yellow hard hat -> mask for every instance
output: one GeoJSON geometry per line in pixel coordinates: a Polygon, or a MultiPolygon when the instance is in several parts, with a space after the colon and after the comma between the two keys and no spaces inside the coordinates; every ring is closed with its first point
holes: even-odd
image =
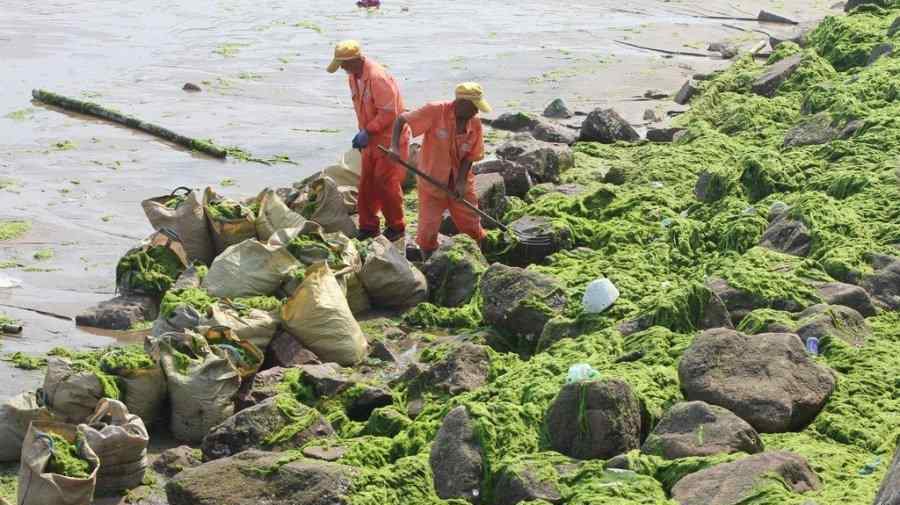
{"type": "Polygon", "coordinates": [[[455,95],[457,99],[465,99],[471,101],[477,108],[480,112],[489,113],[493,110],[490,105],[484,98],[484,91],[480,84],[473,82],[465,82],[457,85],[455,91],[455,95]]]}
{"type": "Polygon", "coordinates": [[[361,57],[362,55],[361,47],[359,42],[355,40],[347,40],[339,42],[335,47],[333,59],[327,68],[328,73],[333,73],[339,69],[342,62],[352,60],[361,57]]]}

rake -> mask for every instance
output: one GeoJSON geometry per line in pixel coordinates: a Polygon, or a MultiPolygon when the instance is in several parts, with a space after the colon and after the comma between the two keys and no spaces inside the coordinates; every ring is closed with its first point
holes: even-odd
{"type": "Polygon", "coordinates": [[[399,157],[397,154],[383,146],[379,145],[378,148],[393,159],[418,176],[444,192],[456,201],[461,203],[482,217],[493,223],[505,233],[512,236],[516,241],[526,246],[545,247],[552,245],[552,238],[547,235],[532,235],[511,229],[507,226],[463,198],[443,184],[435,179],[431,176],[422,172],[415,166],[399,157]]]}

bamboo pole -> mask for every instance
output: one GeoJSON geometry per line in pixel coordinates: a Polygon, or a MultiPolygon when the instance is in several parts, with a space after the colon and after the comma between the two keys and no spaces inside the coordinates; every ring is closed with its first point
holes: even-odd
{"type": "Polygon", "coordinates": [[[104,107],[97,104],[67,97],[39,89],[35,89],[31,92],[35,100],[71,111],[89,115],[108,120],[161,138],[190,149],[204,153],[217,158],[226,158],[226,150],[210,142],[183,136],[168,129],[104,107]]]}

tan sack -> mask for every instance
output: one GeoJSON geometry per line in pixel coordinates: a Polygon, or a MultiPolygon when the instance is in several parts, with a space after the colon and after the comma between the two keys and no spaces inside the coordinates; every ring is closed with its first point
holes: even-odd
{"type": "Polygon", "coordinates": [[[131,413],[141,418],[146,425],[152,425],[161,415],[164,403],[167,397],[167,385],[165,376],[161,367],[157,361],[151,359],[152,365],[144,368],[123,368],[117,365],[115,358],[116,354],[125,352],[123,348],[116,348],[107,352],[101,357],[100,366],[103,371],[116,376],[119,384],[122,401],[131,413]]]}
{"type": "Polygon", "coordinates": [[[259,198],[260,206],[260,210],[255,222],[256,228],[256,234],[260,241],[266,242],[277,230],[302,226],[307,221],[304,217],[290,209],[274,191],[270,189],[266,189],[261,194],[259,198]]]}
{"type": "Polygon", "coordinates": [[[303,216],[314,221],[322,226],[325,232],[341,232],[352,238],[358,236],[358,227],[351,216],[352,211],[348,210],[344,195],[331,177],[322,177],[310,183],[306,199],[302,197],[291,207],[296,211],[300,212],[303,216]]]}
{"type": "Polygon", "coordinates": [[[202,287],[208,291],[211,296],[222,298],[232,298],[254,296],[268,296],[274,294],[293,269],[301,265],[285,248],[268,246],[256,240],[247,240],[241,243],[231,246],[218,256],[214,261],[202,283],[202,287]]]}
{"type": "Polygon", "coordinates": [[[154,229],[158,231],[165,228],[173,231],[183,245],[186,254],[189,261],[196,260],[208,265],[215,256],[215,252],[201,197],[196,191],[180,186],[169,195],[152,198],[145,200],[141,203],[144,212],[154,229]]]}
{"type": "Polygon", "coordinates": [[[404,253],[397,248],[384,236],[378,236],[369,244],[359,276],[373,306],[379,307],[396,308],[410,307],[427,300],[427,281],[423,273],[408,261],[404,253]]]}
{"type": "MultiPolygon", "coordinates": [[[[214,210],[212,205],[226,199],[214,192],[211,187],[207,187],[204,193],[203,204],[216,254],[219,254],[231,245],[237,244],[245,240],[256,237],[256,226],[255,221],[256,217],[248,206],[240,204],[243,211],[242,216],[224,216],[214,210]]],[[[239,203],[233,201],[229,202],[235,205],[239,203]]]]}
{"type": "Polygon", "coordinates": [[[141,485],[148,465],[146,453],[149,440],[149,435],[142,419],[136,415],[130,414],[124,403],[114,400],[104,399],[99,402],[96,412],[87,423],[79,425],[78,429],[84,437],[88,445],[98,457],[100,464],[96,482],[96,494],[108,494],[132,489],[141,485]]]}
{"type": "Polygon", "coordinates": [[[35,393],[31,392],[25,392],[9,399],[0,407],[0,463],[19,461],[23,441],[31,421],[47,421],[52,420],[52,415],[46,408],[39,406],[35,393]]]}
{"type": "Polygon", "coordinates": [[[263,352],[256,346],[249,341],[238,338],[231,328],[223,326],[214,326],[206,328],[201,327],[203,335],[212,349],[220,351],[232,364],[238,371],[242,380],[255,374],[262,365],[264,357],[263,352]]]}
{"type": "Polygon", "coordinates": [[[230,328],[236,337],[241,340],[245,340],[251,343],[259,349],[267,349],[269,342],[273,339],[278,327],[277,313],[256,309],[250,309],[245,316],[223,302],[212,306],[210,317],[206,318],[198,327],[207,326],[214,327],[218,326],[230,328]]]}
{"type": "Polygon", "coordinates": [[[31,423],[22,446],[21,461],[18,479],[18,492],[17,505],[91,505],[94,495],[96,479],[99,466],[99,459],[78,431],[76,425],[59,423],[35,421],[31,423]],[[90,464],[89,474],[83,478],[66,476],[52,472],[48,468],[54,449],[50,434],[56,435],[75,445],[78,456],[90,464]]]}
{"type": "Polygon", "coordinates": [[[307,266],[305,280],[282,307],[281,315],[284,325],[290,334],[297,338],[303,345],[311,350],[324,362],[331,361],[347,366],[357,364],[365,357],[368,345],[362,332],[349,307],[343,291],[327,264],[323,262],[307,266]]]}
{"type": "Polygon", "coordinates": [[[55,357],[50,357],[43,385],[38,394],[39,399],[52,413],[63,421],[77,424],[85,421],[94,411],[100,399],[107,396],[104,385],[95,373],[81,370],[74,366],[66,359],[55,357]]]}

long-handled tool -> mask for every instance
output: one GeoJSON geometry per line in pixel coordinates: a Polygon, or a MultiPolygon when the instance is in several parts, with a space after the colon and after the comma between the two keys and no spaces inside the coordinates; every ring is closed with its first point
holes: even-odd
{"type": "Polygon", "coordinates": [[[397,154],[383,146],[379,145],[378,148],[390,156],[396,161],[415,174],[439,189],[455,200],[461,203],[482,217],[490,221],[503,231],[513,236],[516,240],[525,245],[532,246],[547,246],[551,244],[551,237],[545,235],[533,236],[521,233],[513,230],[466,200],[443,184],[429,175],[422,172],[415,166],[399,157],[397,154]]]}

